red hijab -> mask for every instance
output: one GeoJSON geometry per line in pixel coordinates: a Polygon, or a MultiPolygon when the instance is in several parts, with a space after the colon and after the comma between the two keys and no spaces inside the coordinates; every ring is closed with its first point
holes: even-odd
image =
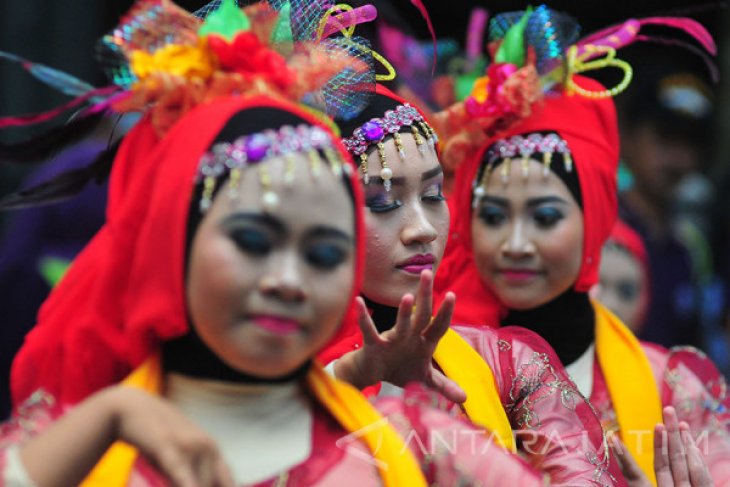
{"type": "MultiPolygon", "coordinates": [[[[67,274],[41,308],[36,326],[28,335],[14,362],[11,375],[11,387],[15,406],[19,404],[41,387],[64,403],[75,403],[104,387],[120,381],[145,359],[158,350],[162,342],[185,334],[189,330],[185,294],[185,250],[188,215],[193,194],[193,180],[202,156],[232,116],[250,108],[269,107],[290,112],[311,124],[322,127],[336,139],[327,126],[299,106],[262,96],[248,98],[229,96],[195,108],[178,121],[162,139],[158,138],[148,117],[140,122],[125,139],[115,160],[111,178],[106,223],[75,261],[67,274]]],[[[352,315],[362,268],[362,209],[364,205],[357,173],[354,169],[351,181],[354,193],[357,259],[348,315],[352,315]]],[[[337,144],[341,157],[352,166],[351,158],[344,148],[337,144]]]]}
{"type": "MultiPolygon", "coordinates": [[[[537,107],[531,116],[488,140],[456,170],[454,188],[449,200],[451,215],[450,237],[443,261],[436,277],[435,290],[438,302],[447,291],[453,291],[457,298],[453,322],[476,325],[498,326],[501,315],[506,311],[482,280],[474,264],[471,238],[472,196],[472,185],[487,149],[498,140],[508,138],[513,135],[542,131],[555,131],[568,143],[577,172],[583,201],[584,240],[582,265],[574,287],[575,291],[586,292],[598,281],[598,272],[602,245],[610,233],[617,216],[617,194],[616,177],[619,154],[619,137],[614,104],[611,98],[588,98],[581,95],[562,93],[547,96],[541,106],[537,107]]],[[[603,91],[603,86],[589,78],[574,75],[574,81],[584,88],[593,91],[603,91]]]]}

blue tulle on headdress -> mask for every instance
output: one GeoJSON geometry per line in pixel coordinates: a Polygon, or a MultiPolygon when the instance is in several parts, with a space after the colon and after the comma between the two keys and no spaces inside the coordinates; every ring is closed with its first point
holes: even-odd
{"type": "MultiPolygon", "coordinates": [[[[568,47],[575,43],[579,39],[580,27],[574,18],[566,14],[556,12],[543,5],[534,9],[527,22],[527,26],[525,30],[525,43],[535,50],[537,71],[541,75],[548,73],[560,63],[568,47]]],[[[517,11],[500,14],[491,19],[489,30],[489,41],[501,40],[510,28],[520,21],[526,11],[517,11]]]]}

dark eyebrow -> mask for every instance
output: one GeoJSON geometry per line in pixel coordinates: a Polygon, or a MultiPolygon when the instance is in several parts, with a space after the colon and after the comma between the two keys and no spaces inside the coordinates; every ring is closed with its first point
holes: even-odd
{"type": "Polygon", "coordinates": [[[429,179],[433,178],[443,173],[443,168],[439,165],[435,167],[422,173],[421,180],[421,181],[425,181],[429,179]]]}
{"type": "Polygon", "coordinates": [[[279,219],[270,215],[258,213],[253,213],[237,212],[226,217],[223,221],[224,224],[232,224],[238,222],[247,222],[254,223],[268,227],[278,234],[282,235],[286,233],[286,228],[283,222],[279,219]]]}
{"type": "Polygon", "coordinates": [[[568,204],[568,201],[560,197],[556,196],[547,196],[543,197],[539,197],[528,199],[527,206],[532,207],[543,205],[541,204],[551,203],[568,204]]]}
{"type": "Polygon", "coordinates": [[[332,238],[336,239],[341,240],[349,244],[353,241],[353,237],[347,233],[337,228],[328,226],[316,226],[307,232],[307,236],[314,238],[332,238]]]}
{"type": "MultiPolygon", "coordinates": [[[[549,203],[568,204],[568,201],[558,196],[546,196],[542,197],[530,198],[527,202],[527,207],[535,207],[549,203]]],[[[505,198],[488,195],[484,195],[481,199],[481,201],[485,201],[501,207],[509,207],[510,205],[509,200],[505,198]]]]}
{"type": "Polygon", "coordinates": [[[503,207],[508,207],[509,205],[509,201],[505,198],[498,197],[489,195],[484,195],[481,199],[482,203],[484,201],[503,207]]]}

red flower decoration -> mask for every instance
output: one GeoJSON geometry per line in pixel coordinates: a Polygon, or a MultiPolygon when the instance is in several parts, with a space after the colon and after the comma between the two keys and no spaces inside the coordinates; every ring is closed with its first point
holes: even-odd
{"type": "Polygon", "coordinates": [[[230,42],[220,36],[214,35],[209,36],[208,40],[210,48],[215,54],[224,70],[241,74],[246,79],[251,80],[255,78],[262,78],[284,91],[293,85],[296,79],[296,74],[289,69],[283,56],[267,47],[250,30],[239,34],[230,42]]]}

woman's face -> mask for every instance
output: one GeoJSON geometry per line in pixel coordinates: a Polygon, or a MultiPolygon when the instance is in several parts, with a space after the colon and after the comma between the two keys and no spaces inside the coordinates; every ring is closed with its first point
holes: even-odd
{"type": "Polygon", "coordinates": [[[600,270],[600,281],[597,289],[596,298],[619,317],[634,333],[640,331],[642,318],[648,304],[648,291],[647,280],[643,270],[642,264],[627,251],[615,245],[608,245],[603,248],[600,270]]]}
{"type": "Polygon", "coordinates": [[[490,176],[486,188],[486,193],[473,212],[471,225],[475,263],[482,279],[508,308],[522,310],[534,308],[553,300],[573,285],[579,274],[582,259],[583,225],[581,209],[563,182],[552,171],[544,177],[542,164],[531,159],[527,179],[523,178],[521,161],[515,160],[510,167],[509,181],[505,185],[501,180],[502,166],[497,167],[490,176]]]}
{"type": "Polygon", "coordinates": [[[366,235],[366,263],[364,274],[363,295],[376,302],[388,306],[397,306],[404,294],[416,292],[420,273],[427,269],[435,271],[442,258],[448,233],[449,219],[448,209],[442,193],[443,173],[435,151],[429,148],[423,153],[419,152],[413,135],[405,133],[401,135],[406,154],[406,160],[400,160],[394,141],[390,138],[384,143],[387,165],[393,170],[392,189],[387,192],[379,175],[382,166],[376,149],[368,156],[369,182],[364,188],[367,209],[365,213],[366,235]]]}
{"type": "Polygon", "coordinates": [[[265,212],[262,203],[262,186],[258,170],[254,168],[243,171],[237,198],[230,198],[227,183],[221,190],[199,226],[192,245],[187,286],[187,301],[193,325],[206,345],[231,367],[245,373],[261,377],[279,377],[294,371],[317,353],[335,333],[345,313],[353,284],[355,255],[354,213],[352,199],[341,179],[324,169],[316,179],[305,156],[298,153],[294,185],[286,186],[282,180],[286,164],[280,157],[263,162],[272,178],[272,187],[281,201],[275,209],[265,212]]]}

